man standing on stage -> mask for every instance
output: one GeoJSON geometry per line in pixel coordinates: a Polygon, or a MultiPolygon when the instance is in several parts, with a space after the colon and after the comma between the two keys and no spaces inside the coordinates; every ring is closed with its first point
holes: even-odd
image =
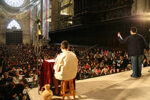
{"type": "Polygon", "coordinates": [[[124,39],[122,37],[120,34],[120,32],[118,32],[118,38],[120,43],[125,43],[127,44],[128,54],[131,58],[131,61],[133,73],[132,73],[131,77],[137,78],[141,77],[142,62],[144,57],[144,48],[147,49],[149,49],[148,45],[143,36],[139,34],[137,34],[137,29],[136,27],[132,27],[130,30],[130,33],[131,35],[124,39]]]}

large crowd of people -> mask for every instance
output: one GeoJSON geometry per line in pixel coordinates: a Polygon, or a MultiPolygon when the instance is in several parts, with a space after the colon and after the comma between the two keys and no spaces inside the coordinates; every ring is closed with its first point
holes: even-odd
{"type": "Polygon", "coordinates": [[[77,79],[82,79],[98,76],[111,74],[119,72],[124,71],[130,70],[131,66],[131,65],[126,52],[124,52],[116,50],[109,50],[97,49],[93,49],[84,53],[82,58],[79,59],[81,59],[79,63],[78,74],[77,79]]]}
{"type": "MultiPolygon", "coordinates": [[[[18,46],[13,45],[7,46],[9,45],[1,45],[0,48],[0,59],[1,61],[0,66],[2,67],[2,71],[0,75],[0,100],[3,96],[6,100],[22,100],[24,94],[26,99],[29,97],[25,95],[28,88],[36,86],[38,82],[38,78],[40,75],[40,70],[42,67],[42,63],[44,59],[55,59],[58,53],[59,55],[60,51],[60,50],[59,46],[55,45],[45,46],[41,47],[41,48],[40,52],[37,52],[37,48],[35,46],[31,45],[16,45],[18,46]]],[[[79,79],[84,79],[98,76],[107,75],[124,71],[130,70],[131,68],[130,60],[128,57],[127,52],[122,50],[108,49],[101,48],[95,47],[97,48],[81,47],[73,47],[73,46],[69,49],[72,51],[76,54],[79,60],[78,65],[78,71],[76,79],[81,80],[79,79]]],[[[148,62],[145,58],[142,65],[145,66],[150,65],[149,60],[148,62]]]]}

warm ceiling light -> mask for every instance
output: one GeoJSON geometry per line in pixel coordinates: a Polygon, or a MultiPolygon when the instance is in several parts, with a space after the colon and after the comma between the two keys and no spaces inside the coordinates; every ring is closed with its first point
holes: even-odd
{"type": "Polygon", "coordinates": [[[38,31],[38,35],[42,35],[40,28],[38,31]]]}

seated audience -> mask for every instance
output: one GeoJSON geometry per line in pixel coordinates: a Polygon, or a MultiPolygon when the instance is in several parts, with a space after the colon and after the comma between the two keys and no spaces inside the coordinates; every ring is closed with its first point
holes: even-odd
{"type": "MultiPolygon", "coordinates": [[[[69,73],[68,70],[66,71],[65,67],[60,67],[60,66],[56,64],[54,69],[55,69],[55,77],[60,80],[72,79],[76,77],[78,80],[90,78],[105,75],[117,73],[119,72],[131,70],[131,65],[130,60],[127,55],[127,52],[124,50],[113,49],[107,48],[100,48],[98,47],[89,49],[88,47],[81,46],[73,47],[69,47],[72,52],[70,51],[66,50],[69,48],[63,50],[63,46],[62,49],[63,53],[59,53],[62,51],[58,45],[54,45],[46,46],[41,47],[41,50],[39,58],[37,58],[36,49],[36,47],[32,45],[16,45],[18,46],[12,45],[4,45],[0,48],[3,52],[0,58],[3,60],[2,67],[3,69],[1,74],[0,83],[0,87],[5,87],[7,88],[3,91],[7,91],[10,87],[12,90],[8,98],[14,99],[19,98],[23,95],[15,91],[14,88],[18,87],[21,92],[23,87],[26,87],[26,86],[19,85],[19,86],[16,84],[20,84],[20,80],[25,79],[33,79],[32,83],[27,82],[26,84],[38,83],[38,80],[40,76],[40,70],[42,66],[42,63],[44,59],[52,59],[56,58],[56,62],[57,63],[62,61],[55,57],[57,56],[55,55],[60,55],[57,57],[66,57],[66,55],[72,56],[77,60],[75,60],[70,61],[70,59],[69,58],[69,63],[73,61],[76,67],[74,67],[71,65],[68,66],[75,69],[68,69],[75,73],[69,73]],[[78,67],[76,66],[77,62],[79,63],[78,67]],[[77,56],[76,58],[75,54],[73,52],[75,52],[77,56]],[[79,60],[76,59],[78,58],[79,60]]],[[[143,61],[143,66],[145,67],[150,65],[150,62],[148,53],[145,53],[145,57],[143,61]]],[[[9,94],[4,92],[5,96],[9,94]]],[[[34,85],[28,85],[31,87],[34,85]]]]}

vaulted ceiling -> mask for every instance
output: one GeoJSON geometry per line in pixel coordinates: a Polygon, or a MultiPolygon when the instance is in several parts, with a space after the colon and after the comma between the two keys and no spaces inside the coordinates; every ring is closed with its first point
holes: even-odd
{"type": "Polygon", "coordinates": [[[33,1],[27,0],[0,0],[0,7],[1,11],[2,11],[8,14],[18,14],[23,13],[27,11],[31,8],[39,4],[40,2],[40,0],[31,0],[33,1]]]}

